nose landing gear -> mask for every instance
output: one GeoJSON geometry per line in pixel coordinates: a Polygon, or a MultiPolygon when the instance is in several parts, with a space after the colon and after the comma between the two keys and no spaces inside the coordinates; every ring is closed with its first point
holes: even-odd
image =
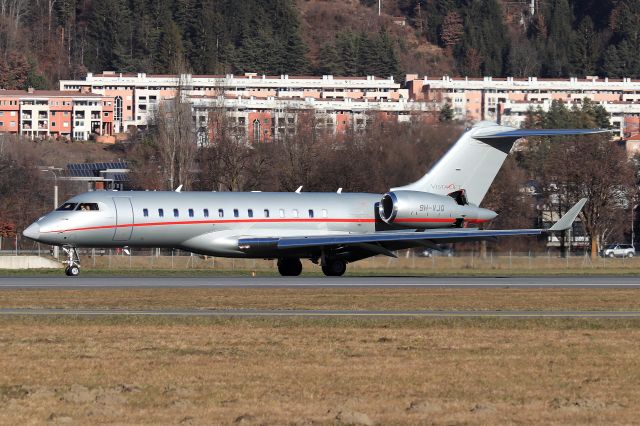
{"type": "Polygon", "coordinates": [[[74,247],[63,247],[63,249],[67,255],[67,260],[63,262],[66,266],[65,267],[65,275],[73,277],[78,276],[80,272],[80,260],[77,251],[74,247]]]}

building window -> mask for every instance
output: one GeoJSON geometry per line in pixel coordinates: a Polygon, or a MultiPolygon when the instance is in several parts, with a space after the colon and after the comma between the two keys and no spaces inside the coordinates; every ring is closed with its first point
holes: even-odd
{"type": "Polygon", "coordinates": [[[173,216],[175,217],[179,217],[179,210],[177,209],[173,209],[173,216]]]}
{"type": "Polygon", "coordinates": [[[210,217],[209,216],[209,210],[207,209],[203,209],[203,216],[206,218],[210,217]]]}
{"type": "Polygon", "coordinates": [[[234,215],[234,217],[238,218],[239,216],[239,211],[238,209],[234,209],[233,211],[234,215]]]}
{"type": "Polygon", "coordinates": [[[249,218],[253,218],[253,211],[252,209],[248,209],[248,216],[249,218]]]}
{"type": "Polygon", "coordinates": [[[194,210],[192,209],[188,209],[188,211],[189,217],[193,218],[194,216],[194,210]]]}
{"type": "Polygon", "coordinates": [[[224,217],[224,211],[223,209],[219,209],[218,212],[219,217],[222,218],[224,217]]]}
{"type": "Polygon", "coordinates": [[[264,216],[265,218],[269,218],[270,217],[270,213],[268,209],[264,209],[264,216]]]}
{"type": "Polygon", "coordinates": [[[51,122],[51,126],[54,127],[56,126],[56,122],[51,122]]]}
{"type": "Polygon", "coordinates": [[[280,218],[284,218],[285,217],[285,213],[284,209],[279,209],[279,214],[280,218]]]}
{"type": "Polygon", "coordinates": [[[158,209],[158,215],[161,219],[162,218],[164,217],[164,213],[163,209],[158,209]]]}
{"type": "Polygon", "coordinates": [[[293,209],[292,212],[292,214],[294,218],[298,218],[299,217],[299,213],[297,209],[293,209]]]}
{"type": "Polygon", "coordinates": [[[143,215],[144,217],[148,217],[149,213],[147,208],[144,208],[143,211],[143,215]]]}
{"type": "Polygon", "coordinates": [[[0,126],[4,126],[4,122],[0,122],[0,126]]]}
{"type": "Polygon", "coordinates": [[[308,210],[309,218],[314,218],[314,211],[311,209],[308,210]]]}
{"type": "Polygon", "coordinates": [[[122,121],[122,108],[123,104],[122,97],[118,96],[115,98],[114,119],[117,121],[122,121]]]}
{"type": "Polygon", "coordinates": [[[327,218],[328,217],[328,213],[326,209],[322,209],[322,216],[323,218],[327,218]]]}

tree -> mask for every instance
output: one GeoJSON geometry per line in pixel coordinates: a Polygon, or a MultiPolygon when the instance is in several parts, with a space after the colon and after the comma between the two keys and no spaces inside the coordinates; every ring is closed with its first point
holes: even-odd
{"type": "Polygon", "coordinates": [[[449,102],[446,102],[442,107],[439,116],[439,121],[442,122],[448,122],[452,120],[454,116],[454,112],[449,102]]]}
{"type": "MultiPolygon", "coordinates": [[[[181,89],[171,101],[162,102],[153,116],[152,123],[153,140],[157,147],[159,155],[161,169],[167,189],[172,190],[179,185],[183,185],[186,189],[190,189],[193,179],[193,171],[196,153],[196,135],[190,105],[182,99],[182,92],[181,89]]],[[[181,82],[181,87],[185,86],[188,82],[181,82]]]]}
{"type": "Polygon", "coordinates": [[[462,18],[459,13],[455,11],[450,11],[444,18],[440,35],[440,37],[444,46],[451,51],[461,42],[464,31],[464,27],[462,18]]]}

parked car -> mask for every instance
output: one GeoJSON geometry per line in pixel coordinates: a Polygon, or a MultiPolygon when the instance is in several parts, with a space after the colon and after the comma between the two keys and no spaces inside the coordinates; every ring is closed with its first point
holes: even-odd
{"type": "Polygon", "coordinates": [[[629,258],[635,256],[635,249],[632,245],[628,244],[622,244],[617,243],[613,244],[608,244],[602,251],[602,257],[627,257],[629,258]]]}

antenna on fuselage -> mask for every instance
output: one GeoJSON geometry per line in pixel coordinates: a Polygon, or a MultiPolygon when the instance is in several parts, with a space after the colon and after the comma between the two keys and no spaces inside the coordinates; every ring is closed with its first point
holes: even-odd
{"type": "Polygon", "coordinates": [[[178,186],[175,190],[175,192],[181,192],[183,186],[182,184],[178,186]]]}
{"type": "Polygon", "coordinates": [[[303,186],[299,186],[295,192],[296,193],[300,194],[302,190],[303,186]]]}

